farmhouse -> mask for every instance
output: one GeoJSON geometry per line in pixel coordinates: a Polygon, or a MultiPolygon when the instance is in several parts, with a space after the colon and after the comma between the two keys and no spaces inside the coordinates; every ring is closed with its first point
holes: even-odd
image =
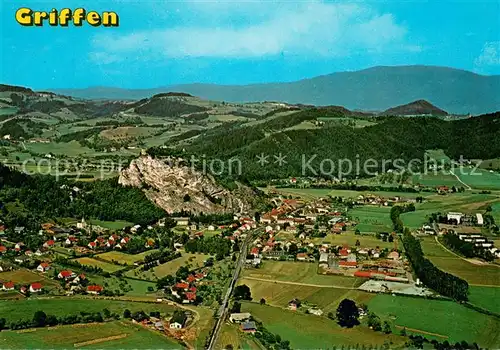
{"type": "Polygon", "coordinates": [[[87,287],[87,293],[97,295],[101,293],[103,291],[103,287],[98,285],[91,285],[87,287]]]}
{"type": "Polygon", "coordinates": [[[169,328],[174,329],[180,329],[184,328],[185,324],[186,324],[187,318],[186,314],[182,312],[176,312],[172,318],[171,317],[169,328]]]}
{"type": "Polygon", "coordinates": [[[256,331],[256,326],[255,322],[251,321],[247,322],[243,322],[241,325],[241,329],[243,332],[250,333],[255,333],[256,331]]]}
{"type": "Polygon", "coordinates": [[[41,272],[45,272],[49,270],[50,269],[50,265],[48,263],[44,262],[42,262],[42,264],[41,262],[37,268],[37,271],[41,272]]]}
{"type": "Polygon", "coordinates": [[[41,291],[42,290],[42,286],[41,283],[36,282],[38,283],[33,283],[31,284],[29,289],[31,293],[37,293],[41,291]]]}
{"type": "Polygon", "coordinates": [[[60,271],[57,277],[60,279],[64,279],[67,280],[76,276],[77,275],[70,270],[62,270],[64,271],[60,271]]]}
{"type": "Polygon", "coordinates": [[[54,246],[55,245],[55,241],[53,240],[49,240],[47,241],[43,244],[44,249],[45,248],[49,248],[54,246]]]}
{"type": "MultiPolygon", "coordinates": [[[[175,222],[177,226],[188,226],[189,222],[189,218],[187,217],[174,217],[173,219],[175,222]]],[[[164,227],[164,222],[163,225],[164,227]]],[[[161,224],[160,225],[161,227],[161,224]]]]}
{"type": "Polygon", "coordinates": [[[13,282],[11,281],[9,282],[4,282],[2,288],[5,291],[14,290],[15,286],[13,282]]]}
{"type": "Polygon", "coordinates": [[[250,319],[251,315],[250,313],[232,313],[229,318],[232,323],[240,323],[246,321],[250,319]]]}

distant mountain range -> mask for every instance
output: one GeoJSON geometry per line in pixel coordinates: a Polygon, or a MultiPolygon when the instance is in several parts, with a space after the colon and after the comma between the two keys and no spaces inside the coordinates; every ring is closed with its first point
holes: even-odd
{"type": "Polygon", "coordinates": [[[453,114],[480,114],[500,110],[500,76],[484,76],[467,71],[444,67],[428,66],[379,66],[359,71],[335,73],[295,82],[241,85],[189,84],[168,86],[151,89],[127,89],[103,87],[95,87],[84,89],[51,89],[56,93],[91,99],[141,99],[158,93],[171,91],[184,92],[206,99],[233,102],[276,101],[317,105],[340,105],[352,110],[383,111],[397,105],[401,105],[418,100],[426,100],[453,114]]]}

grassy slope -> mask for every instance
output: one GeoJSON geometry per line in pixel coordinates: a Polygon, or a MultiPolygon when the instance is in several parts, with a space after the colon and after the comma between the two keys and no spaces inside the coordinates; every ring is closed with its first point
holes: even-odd
{"type": "Polygon", "coordinates": [[[72,348],[78,343],[100,339],[114,336],[127,335],[125,337],[118,339],[99,342],[85,346],[85,348],[106,349],[136,349],[139,343],[141,348],[156,349],[166,349],[181,348],[181,346],[170,339],[157,333],[129,323],[116,321],[102,324],[74,325],[62,326],[51,328],[38,329],[27,332],[4,331],[0,335],[1,342],[9,348],[16,349],[26,349],[30,348],[45,349],[57,349],[72,348]]]}
{"type": "Polygon", "coordinates": [[[111,312],[115,312],[122,315],[124,310],[129,308],[132,312],[142,310],[148,313],[151,311],[158,311],[171,314],[175,309],[174,307],[164,304],[119,301],[109,300],[77,299],[73,298],[54,298],[50,299],[28,299],[16,301],[0,301],[0,314],[9,321],[25,319],[32,319],[34,313],[40,310],[56,316],[62,316],[70,314],[77,314],[81,312],[102,312],[103,308],[108,308],[111,312]]]}
{"type": "Polygon", "coordinates": [[[457,303],[450,301],[427,300],[422,298],[396,297],[389,295],[379,294],[369,302],[368,307],[383,319],[393,320],[393,324],[448,336],[448,341],[453,342],[465,340],[469,342],[476,342],[482,346],[487,347],[496,347],[500,346],[500,321],[490,316],[488,316],[467,308],[457,303]]]}
{"type": "Polygon", "coordinates": [[[493,285],[500,286],[500,268],[496,265],[477,265],[469,262],[445,250],[435,241],[433,237],[426,237],[422,242],[422,248],[425,255],[438,267],[443,270],[458,276],[464,279],[471,284],[484,285],[493,285]]]}
{"type": "Polygon", "coordinates": [[[358,344],[369,345],[382,345],[387,340],[392,341],[395,346],[401,346],[404,342],[404,338],[394,335],[388,335],[378,332],[374,332],[365,326],[358,326],[351,329],[342,328],[332,321],[324,317],[296,313],[271,306],[261,305],[254,303],[243,303],[242,308],[242,312],[250,312],[254,317],[263,322],[265,327],[273,333],[280,335],[282,339],[289,340],[292,348],[296,349],[327,348],[331,348],[335,345],[354,345],[358,344]]]}

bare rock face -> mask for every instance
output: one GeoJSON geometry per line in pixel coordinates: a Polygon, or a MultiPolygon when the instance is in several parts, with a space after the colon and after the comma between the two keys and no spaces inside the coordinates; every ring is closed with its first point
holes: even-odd
{"type": "Polygon", "coordinates": [[[130,186],[142,188],[148,198],[169,213],[179,212],[183,210],[190,211],[194,213],[226,213],[230,212],[241,213],[249,211],[251,207],[248,198],[252,198],[253,193],[250,188],[240,185],[238,189],[231,191],[217,184],[214,178],[210,175],[204,174],[189,167],[180,159],[159,159],[148,156],[143,156],[132,161],[127,169],[122,170],[119,179],[119,183],[125,186],[130,186]]]}

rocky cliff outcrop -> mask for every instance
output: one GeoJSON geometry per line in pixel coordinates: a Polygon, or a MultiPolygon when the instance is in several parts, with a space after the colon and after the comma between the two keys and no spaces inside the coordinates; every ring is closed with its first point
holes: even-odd
{"type": "Polygon", "coordinates": [[[250,188],[238,184],[238,188],[231,191],[218,184],[212,176],[193,169],[180,159],[158,159],[147,156],[143,156],[132,161],[128,167],[120,172],[119,183],[126,186],[132,186],[142,188],[148,198],[169,213],[178,212],[182,210],[190,211],[194,213],[219,213],[232,212],[236,213],[247,212],[252,208],[250,202],[255,195],[250,188]]]}

